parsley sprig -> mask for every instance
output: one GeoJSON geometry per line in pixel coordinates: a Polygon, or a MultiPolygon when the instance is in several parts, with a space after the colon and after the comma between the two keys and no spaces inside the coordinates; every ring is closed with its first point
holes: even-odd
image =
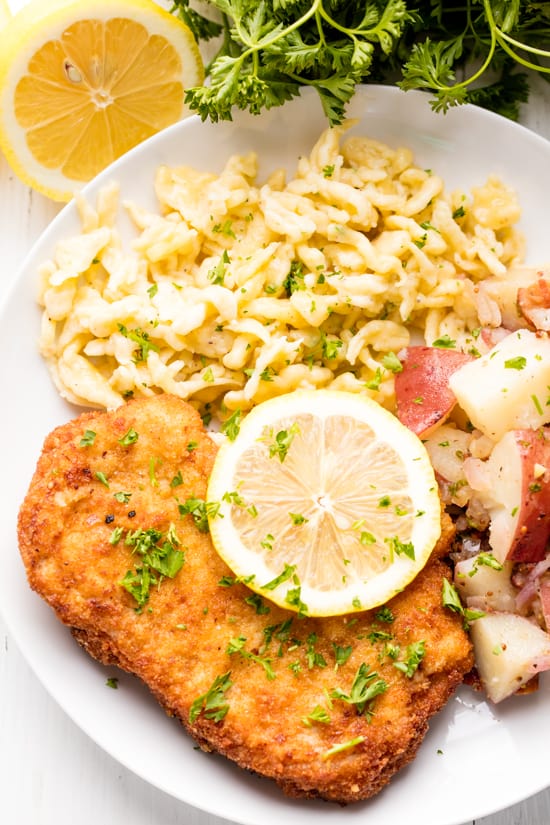
{"type": "Polygon", "coordinates": [[[528,99],[528,71],[550,74],[550,11],[547,3],[535,3],[530,0],[470,0],[452,5],[441,0],[312,0],[209,0],[207,5],[222,14],[219,25],[188,6],[191,0],[174,0],[172,11],[188,24],[199,41],[221,34],[219,50],[206,69],[208,84],[186,90],[186,103],[204,119],[231,120],[234,108],[249,110],[252,114],[278,106],[298,95],[301,87],[310,86],[317,91],[330,124],[340,123],[357,84],[367,82],[397,83],[404,89],[424,89],[432,93],[432,107],[439,112],[468,101],[517,120],[520,104],[528,99]]]}
{"type": "MultiPolygon", "coordinates": [[[[207,68],[210,84],[186,90],[186,101],[203,119],[230,120],[233,107],[248,110],[254,114],[281,104],[298,95],[302,86],[311,86],[318,92],[324,111],[331,124],[335,124],[343,120],[345,106],[354,93],[355,85],[372,72],[375,55],[389,56],[395,48],[406,24],[415,19],[404,0],[390,0],[384,4],[337,0],[314,0],[310,4],[299,0],[209,0],[209,4],[222,13],[223,38],[220,50],[207,68]]],[[[176,0],[174,10],[191,24],[197,36],[202,36],[198,26],[189,18],[189,0],[176,0]]]]}

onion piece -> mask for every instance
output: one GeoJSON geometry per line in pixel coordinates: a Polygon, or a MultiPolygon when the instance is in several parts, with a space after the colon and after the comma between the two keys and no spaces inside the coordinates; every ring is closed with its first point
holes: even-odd
{"type": "MultiPolygon", "coordinates": [[[[540,583],[540,578],[550,567],[550,553],[546,558],[535,564],[528,574],[524,584],[516,597],[516,607],[521,610],[538,594],[540,583]]],[[[550,608],[550,597],[548,607],[550,608]]],[[[545,622],[546,620],[546,612],[545,614],[545,622]]]]}

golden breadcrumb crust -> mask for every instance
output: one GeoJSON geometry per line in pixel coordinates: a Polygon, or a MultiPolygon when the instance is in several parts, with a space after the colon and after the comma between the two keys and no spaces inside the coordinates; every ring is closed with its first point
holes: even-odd
{"type": "Polygon", "coordinates": [[[428,565],[407,589],[388,604],[394,621],[381,621],[373,611],[325,619],[308,619],[257,599],[244,584],[219,584],[232,573],[214,550],[208,534],[198,529],[191,515],[181,515],[181,506],[190,498],[204,499],[216,448],[194,408],[173,396],[163,395],[132,401],[113,412],[90,412],[56,429],[48,436],[19,516],[19,542],[30,585],[46,600],[87,651],[102,663],[115,664],[141,678],[169,714],[177,716],[203,749],[218,751],[242,767],[274,779],[290,796],[319,797],[344,804],[370,797],[380,791],[398,770],[412,760],[426,733],[430,718],[442,708],[473,664],[470,644],[459,617],[441,606],[442,581],[450,571],[441,559],[453,535],[449,520],[444,520],[442,537],[428,565]],[[125,540],[129,531],[156,529],[164,534],[173,523],[186,558],[178,574],[150,588],[150,599],[139,613],[134,599],[119,582],[141,563],[125,540]],[[387,682],[387,689],[364,708],[330,696],[336,690],[348,694],[362,664],[387,682]],[[230,671],[230,684],[219,703],[229,706],[222,720],[208,719],[198,699],[209,691],[215,680],[230,671]],[[411,677],[396,668],[392,654],[402,660],[423,641],[426,653],[411,677]],[[356,739],[359,743],[329,757],[328,750],[356,739]],[[96,432],[92,445],[79,446],[86,430],[96,432]],[[119,442],[132,428],[139,437],[127,446],[119,442]],[[307,720],[320,707],[330,721],[307,720]],[[336,657],[351,646],[349,658],[338,667],[336,657]],[[113,544],[116,529],[122,538],[113,544]],[[241,649],[229,654],[228,645],[241,649]]]}

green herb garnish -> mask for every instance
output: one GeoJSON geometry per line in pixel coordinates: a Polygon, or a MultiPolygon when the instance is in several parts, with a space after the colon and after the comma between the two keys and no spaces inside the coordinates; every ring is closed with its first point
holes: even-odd
{"type": "Polygon", "coordinates": [[[151,586],[160,584],[165,577],[174,578],[183,565],[185,556],[183,551],[179,549],[180,542],[173,524],[171,524],[165,534],[154,528],[145,529],[139,528],[134,531],[128,531],[125,540],[125,545],[132,548],[132,553],[140,557],[140,563],[132,570],[128,570],[126,574],[120,583],[133,597],[137,603],[137,612],[141,612],[144,606],[149,599],[151,586]]]}
{"type": "Polygon", "coordinates": [[[86,429],[79,443],[79,446],[82,447],[92,446],[94,444],[96,436],[96,432],[86,429]]]}
{"type": "Polygon", "coordinates": [[[233,684],[230,678],[231,670],[225,673],[216,677],[210,688],[206,692],[195,699],[190,707],[189,716],[189,722],[194,723],[202,711],[205,717],[216,722],[220,722],[226,715],[229,709],[229,705],[225,700],[225,694],[233,684]]]}
{"type": "Polygon", "coordinates": [[[134,428],[130,427],[124,436],[119,439],[118,441],[121,445],[126,446],[133,444],[138,440],[139,436],[134,428]]]}
{"type": "Polygon", "coordinates": [[[369,717],[372,713],[372,703],[375,698],[386,691],[388,686],[385,680],[378,677],[378,672],[370,670],[369,665],[362,663],[359,667],[356,673],[349,693],[339,688],[332,690],[330,694],[331,698],[339,699],[350,704],[355,706],[359,714],[369,717]]]}
{"type": "Polygon", "coordinates": [[[220,502],[207,502],[202,499],[190,497],[183,503],[178,503],[178,509],[181,516],[191,515],[196,526],[199,531],[205,533],[209,532],[209,518],[223,517],[219,512],[220,506],[220,502]]]}
{"type": "Polygon", "coordinates": [[[146,361],[151,351],[155,352],[159,352],[159,347],[150,340],[150,335],[139,327],[131,330],[119,322],[117,325],[120,333],[125,337],[137,344],[133,359],[135,363],[146,361]]]}

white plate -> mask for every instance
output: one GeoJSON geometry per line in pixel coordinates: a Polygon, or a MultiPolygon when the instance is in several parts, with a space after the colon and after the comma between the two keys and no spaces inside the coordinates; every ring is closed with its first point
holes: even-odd
{"type": "MultiPolygon", "coordinates": [[[[550,782],[547,759],[550,736],[550,683],[543,680],[538,694],[511,700],[496,708],[464,687],[435,720],[415,762],[396,776],[387,789],[371,802],[339,808],[330,804],[286,799],[273,783],[251,776],[222,758],[197,751],[178,723],[168,718],[140,683],[123,674],[118,691],[105,689],[106,671],[83,652],[50,610],[28,587],[16,544],[16,513],[27,488],[46,432],[79,412],[59,399],[36,349],[40,314],[34,302],[37,264],[50,255],[57,240],[79,230],[75,204],[69,204],[56,218],[29,255],[0,314],[2,468],[0,474],[0,606],[11,631],[31,667],[57,702],[92,739],[120,762],[158,788],[198,808],[245,825],[339,825],[368,820],[375,825],[393,825],[405,818],[408,825],[456,825],[507,807],[543,789],[550,782]]],[[[395,146],[405,144],[414,149],[418,163],[443,175],[449,187],[481,184],[491,172],[501,176],[520,193],[530,262],[550,260],[547,221],[550,184],[550,144],[523,128],[475,107],[456,108],[445,116],[432,113],[425,95],[367,85],[357,93],[349,113],[360,120],[355,130],[395,146]]],[[[88,187],[91,198],[108,179],[119,180],[123,195],[153,208],[153,172],[160,163],[187,163],[219,172],[229,154],[254,149],[260,153],[262,174],[283,164],[291,171],[299,154],[307,152],[326,124],[315,94],[306,94],[303,98],[257,117],[239,114],[232,123],[204,124],[196,117],[179,123],[130,152],[88,187]]]]}

